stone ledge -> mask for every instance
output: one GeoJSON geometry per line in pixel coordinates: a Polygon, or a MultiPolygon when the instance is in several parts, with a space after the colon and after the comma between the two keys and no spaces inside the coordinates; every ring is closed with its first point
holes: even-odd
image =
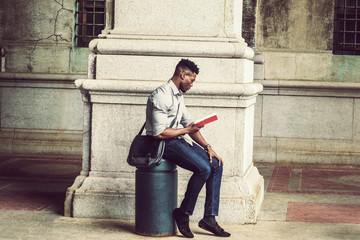
{"type": "MultiPolygon", "coordinates": [[[[94,80],[84,79],[79,79],[75,81],[76,86],[86,95],[90,93],[90,101],[94,103],[107,103],[116,104],[118,103],[132,105],[145,105],[149,94],[160,85],[155,81],[140,81],[118,80],[110,80],[98,79],[94,80]]],[[[262,85],[257,83],[248,83],[244,84],[230,83],[197,83],[196,87],[186,93],[186,98],[190,99],[188,106],[216,107],[231,108],[245,108],[253,105],[256,101],[256,96],[262,89],[262,85]]]]}
{"type": "MultiPolygon", "coordinates": [[[[84,79],[79,79],[75,81],[76,86],[81,90],[92,91],[114,92],[131,93],[147,94],[149,93],[159,86],[159,83],[155,81],[130,81],[112,80],[98,79],[94,80],[84,79]]],[[[263,88],[261,84],[257,83],[248,83],[244,84],[230,83],[197,83],[196,88],[190,90],[186,95],[204,95],[217,96],[240,97],[251,97],[258,94],[263,88]]]]}
{"type": "Polygon", "coordinates": [[[246,46],[246,43],[240,42],[223,42],[219,41],[215,42],[203,41],[188,41],[180,40],[176,41],[166,40],[140,39],[95,39],[90,42],[89,49],[94,53],[109,55],[136,55],[159,56],[173,56],[196,57],[227,58],[244,58],[250,60],[254,58],[254,50],[246,46]]]}
{"type": "Polygon", "coordinates": [[[42,73],[30,73],[8,72],[2,72],[0,75],[0,87],[25,87],[27,88],[31,87],[38,88],[71,88],[71,89],[75,88],[74,81],[77,79],[87,77],[87,74],[74,74],[64,73],[60,74],[42,73]]]}
{"type": "Polygon", "coordinates": [[[268,162],[301,163],[314,163],[337,164],[358,164],[360,156],[360,151],[359,146],[360,140],[345,140],[323,139],[298,139],[286,138],[264,137],[254,137],[254,162],[268,162]]]}
{"type": "Polygon", "coordinates": [[[17,131],[8,130],[2,129],[0,136],[0,153],[23,154],[47,154],[82,155],[82,131],[74,131],[70,132],[58,131],[33,131],[29,130],[25,131],[17,131]]]}
{"type": "Polygon", "coordinates": [[[265,95],[284,95],[307,96],[318,96],[341,97],[360,97],[360,84],[353,82],[333,82],[311,81],[283,80],[255,80],[255,82],[263,85],[264,91],[260,94],[265,95]]]}
{"type": "Polygon", "coordinates": [[[27,72],[29,73],[23,72],[1,72],[0,75],[0,80],[32,80],[36,81],[34,80],[42,81],[40,80],[55,81],[73,81],[77,79],[86,77],[87,75],[88,74],[74,73],[33,73],[27,72]]]}

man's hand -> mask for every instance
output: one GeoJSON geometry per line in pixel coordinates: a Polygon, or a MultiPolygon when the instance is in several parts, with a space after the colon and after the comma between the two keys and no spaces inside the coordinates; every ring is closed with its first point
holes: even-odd
{"type": "Polygon", "coordinates": [[[190,135],[197,132],[202,128],[205,126],[201,125],[197,125],[193,123],[189,124],[186,128],[188,130],[188,134],[190,134],[190,135]]]}
{"type": "Polygon", "coordinates": [[[212,157],[214,157],[218,159],[219,165],[220,167],[221,162],[224,166],[224,163],[221,157],[219,157],[211,147],[210,145],[207,149],[207,151],[209,158],[210,163],[212,163],[212,157]]]}

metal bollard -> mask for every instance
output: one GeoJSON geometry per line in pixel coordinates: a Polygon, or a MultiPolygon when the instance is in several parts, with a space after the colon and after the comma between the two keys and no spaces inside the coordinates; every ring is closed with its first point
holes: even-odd
{"type": "Polygon", "coordinates": [[[170,236],[176,234],[177,229],[173,217],[172,212],[177,206],[178,178],[177,172],[175,164],[162,158],[162,163],[158,166],[153,168],[137,168],[135,182],[135,230],[137,234],[148,236],[170,236]]]}

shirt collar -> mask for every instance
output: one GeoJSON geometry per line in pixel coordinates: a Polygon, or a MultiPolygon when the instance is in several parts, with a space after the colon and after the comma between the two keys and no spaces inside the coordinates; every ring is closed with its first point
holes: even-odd
{"type": "Polygon", "coordinates": [[[169,81],[170,88],[172,89],[174,95],[178,95],[181,96],[182,94],[181,90],[180,92],[179,90],[176,86],[172,80],[171,78],[169,81]]]}

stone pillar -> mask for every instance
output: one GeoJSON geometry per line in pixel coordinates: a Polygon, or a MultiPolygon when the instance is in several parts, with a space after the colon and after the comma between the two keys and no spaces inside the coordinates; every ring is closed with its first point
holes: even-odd
{"type": "MultiPolygon", "coordinates": [[[[94,54],[92,64],[88,69],[93,69],[92,79],[79,79],[75,83],[85,96],[89,116],[85,116],[85,121],[90,122],[89,132],[86,142],[91,146],[84,159],[88,163],[83,165],[88,168],[88,175],[69,189],[67,201],[68,216],[82,217],[134,219],[134,168],[125,163],[131,141],[141,127],[145,119],[146,100],[151,91],[168,80],[172,75],[176,64],[182,58],[188,58],[194,61],[201,69],[193,88],[185,96],[185,101],[194,119],[216,112],[220,120],[205,127],[201,132],[226,162],[223,179],[221,196],[220,221],[232,223],[255,223],[263,198],[263,181],[252,161],[253,143],[254,105],[257,95],[262,89],[262,85],[253,82],[254,52],[246,44],[241,36],[242,10],[242,0],[187,0],[186,4],[173,0],[150,0],[145,3],[141,1],[111,0],[107,2],[114,10],[113,15],[108,12],[107,16],[112,18],[100,38],[92,41],[89,47],[94,54]]],[[[190,175],[187,171],[179,170],[179,200],[183,198],[187,181],[190,175]]],[[[192,221],[198,219],[203,215],[204,191],[200,196],[192,221]]]]}

